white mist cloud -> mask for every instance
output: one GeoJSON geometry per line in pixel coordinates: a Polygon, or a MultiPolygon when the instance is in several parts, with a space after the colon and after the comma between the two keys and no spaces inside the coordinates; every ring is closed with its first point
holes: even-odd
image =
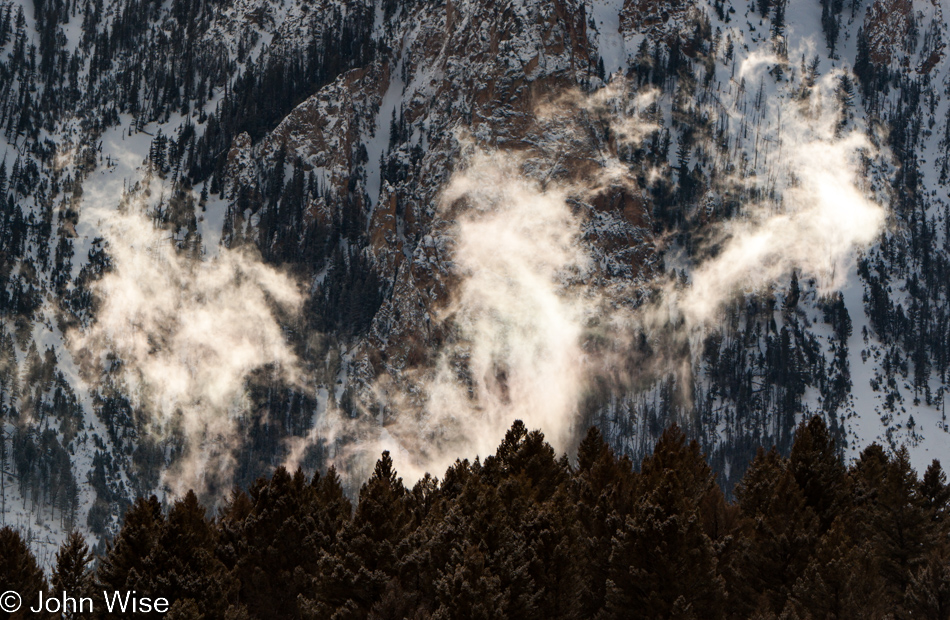
{"type": "Polygon", "coordinates": [[[724,240],[715,256],[698,265],[691,273],[691,286],[684,291],[667,291],[666,306],[673,306],[673,314],[680,313],[690,326],[698,326],[714,319],[719,309],[735,292],[756,290],[788,276],[794,269],[816,281],[821,292],[830,293],[843,285],[853,264],[856,251],[871,244],[883,230],[887,212],[861,188],[864,160],[876,151],[864,133],[855,129],[842,136],[838,136],[838,115],[834,92],[839,73],[832,73],[822,79],[808,100],[779,103],[774,117],[783,119],[774,136],[780,146],[777,157],[770,164],[779,168],[777,178],[780,200],[745,205],[743,216],[727,223],[722,230],[724,240]]]}
{"type": "MultiPolygon", "coordinates": [[[[356,460],[376,459],[381,449],[392,450],[402,473],[411,479],[426,471],[440,473],[457,458],[491,454],[514,419],[523,419],[530,428],[540,428],[556,449],[567,450],[576,427],[579,403],[593,376],[603,374],[613,385],[629,387],[635,382],[618,376],[613,358],[640,359],[616,349],[629,346],[632,325],[663,334],[662,342],[672,342],[715,320],[724,305],[739,292],[756,290],[797,271],[817,281],[821,291],[830,292],[843,285],[857,250],[873,242],[884,226],[886,212],[861,189],[862,159],[876,154],[866,136],[857,129],[841,136],[835,91],[838,74],[826,76],[808,98],[774,103],[767,125],[777,149],[754,176],[728,181],[748,189],[757,184],[774,183],[778,200],[744,205],[742,214],[712,233],[718,250],[691,268],[689,285],[664,287],[659,301],[630,314],[621,304],[602,303],[615,294],[598,288],[588,253],[580,240],[583,222],[570,211],[569,199],[586,200],[615,183],[637,189],[613,151],[601,149],[594,172],[579,179],[565,170],[560,183],[543,172],[578,154],[570,151],[578,132],[565,126],[578,109],[607,124],[619,140],[635,144],[656,127],[644,114],[656,96],[628,94],[623,83],[589,98],[573,93],[541,109],[538,116],[555,147],[550,162],[525,166],[521,157],[501,152],[477,151],[453,176],[442,195],[440,215],[452,222],[453,271],[458,279],[451,305],[439,319],[454,336],[442,348],[435,368],[402,392],[385,378],[376,385],[377,395],[397,413],[388,419],[382,437],[364,428],[356,460]],[[585,348],[585,325],[594,317],[615,343],[602,351],[585,348]]],[[[690,363],[677,348],[642,363],[665,366],[664,372],[689,373],[690,363]]],[[[758,67],[774,60],[763,56],[749,61],[758,67]]]]}
{"type": "Polygon", "coordinates": [[[99,230],[106,240],[114,269],[95,284],[95,293],[101,301],[93,323],[86,329],[72,331],[68,336],[70,348],[79,359],[104,361],[109,354],[121,361],[120,376],[136,406],[150,414],[149,431],[162,439],[173,433],[184,433],[187,445],[186,457],[166,479],[174,492],[203,486],[202,477],[227,471],[235,441],[233,416],[242,411],[246,377],[255,370],[272,364],[278,376],[292,382],[297,376],[298,361],[287,343],[277,319],[277,311],[293,313],[301,306],[303,297],[292,279],[243,251],[222,249],[214,260],[197,261],[178,254],[166,231],[157,228],[132,206],[121,212],[96,207],[84,215],[100,220],[99,230]]]}
{"type": "Polygon", "coordinates": [[[740,81],[756,75],[764,67],[771,65],[784,64],[786,61],[776,54],[762,50],[752,50],[742,61],[739,66],[737,77],[740,81]]]}
{"type": "MultiPolygon", "coordinates": [[[[531,427],[542,427],[553,444],[562,448],[569,438],[583,376],[582,325],[587,310],[583,291],[572,291],[569,282],[588,270],[588,258],[579,243],[580,226],[569,209],[564,191],[556,187],[543,191],[538,184],[519,175],[518,161],[499,155],[477,153],[462,174],[454,176],[443,196],[443,210],[463,200],[473,206],[456,221],[454,263],[460,282],[448,312],[465,346],[470,386],[460,387],[452,355],[442,354],[435,380],[430,384],[426,423],[429,428],[464,427],[465,442],[480,455],[492,450],[514,419],[522,419],[531,427]]],[[[454,449],[445,456],[454,461],[454,449]]]]}
{"type": "Polygon", "coordinates": [[[357,431],[361,441],[342,456],[343,468],[358,476],[385,448],[392,452],[402,475],[412,480],[427,471],[440,473],[458,458],[490,455],[515,419],[522,419],[530,428],[542,428],[551,444],[564,451],[568,446],[576,419],[577,397],[584,385],[583,327],[593,305],[580,284],[591,266],[579,238],[582,227],[567,203],[569,192],[553,183],[547,189],[524,173],[524,161],[515,155],[475,150],[441,193],[439,216],[453,223],[448,234],[452,248],[452,271],[458,279],[450,301],[437,320],[448,327],[449,336],[433,367],[414,377],[413,384],[422,390],[421,407],[410,390],[395,386],[387,376],[376,385],[376,394],[395,414],[383,429],[364,426],[357,431]]]}

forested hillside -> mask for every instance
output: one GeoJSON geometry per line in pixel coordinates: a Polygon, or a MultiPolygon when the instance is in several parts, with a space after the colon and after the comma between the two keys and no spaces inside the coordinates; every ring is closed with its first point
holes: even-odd
{"type": "Polygon", "coordinates": [[[904,448],[889,456],[877,443],[867,447],[849,467],[844,464],[824,423],[817,417],[798,426],[789,458],[761,448],[736,490],[736,501],[727,501],[696,442],[689,442],[677,426],[667,429],[636,472],[628,458],[618,457],[592,428],[579,446],[576,464],[558,456],[541,434],[515,422],[494,454],[481,460],[457,462],[439,479],[427,475],[407,489],[385,452],[352,506],[334,469],[312,478],[280,468],[245,491],[236,490],[216,513],[209,513],[190,492],[164,510],[155,497],[136,500],[108,551],[94,565],[82,537],[74,534],[60,547],[50,581],[46,582],[28,548],[12,529],[0,529],[0,570],[5,588],[19,589],[26,601],[35,602],[37,588],[93,598],[93,612],[78,617],[127,617],[107,614],[101,592],[134,590],[139,597],[168,598],[171,618],[708,618],[908,617],[942,619],[950,612],[947,529],[950,494],[944,471],[936,460],[918,477],[904,448]]]}

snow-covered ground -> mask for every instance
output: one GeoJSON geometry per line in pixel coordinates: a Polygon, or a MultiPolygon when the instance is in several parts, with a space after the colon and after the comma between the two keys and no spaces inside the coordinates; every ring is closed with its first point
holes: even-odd
{"type": "Polygon", "coordinates": [[[620,70],[626,66],[628,53],[625,47],[624,38],[620,31],[620,13],[624,4],[623,0],[592,0],[591,4],[590,13],[597,30],[597,48],[604,63],[605,75],[609,76],[620,70]]]}
{"type": "MultiPolygon", "coordinates": [[[[759,172],[783,165],[777,141],[758,138],[779,131],[778,121],[772,114],[783,103],[798,97],[802,66],[819,57],[819,74],[847,67],[856,54],[856,35],[867,6],[860,7],[853,17],[846,7],[836,57],[829,57],[822,33],[821,14],[815,3],[788,2],[783,36],[774,38],[769,19],[760,17],[753,2],[725,5],[733,10],[720,19],[711,1],[701,5],[719,42],[714,88],[709,98],[728,115],[725,123],[738,146],[732,157],[750,159],[759,172]],[[735,46],[733,60],[725,62],[727,39],[735,46]],[[786,67],[782,77],[776,79],[773,72],[778,63],[786,67]],[[780,44],[787,48],[787,66],[778,51],[780,44]],[[760,92],[763,106],[752,104],[760,92]]],[[[914,402],[913,391],[902,381],[895,387],[903,397],[893,413],[884,408],[885,390],[872,388],[881,377],[882,345],[875,338],[864,309],[862,283],[853,272],[842,291],[854,328],[848,342],[852,392],[844,414],[851,457],[874,440],[892,448],[905,442],[919,471],[935,457],[950,462],[950,446],[943,399],[939,407],[914,402]]],[[[167,136],[175,136],[187,119],[173,113],[167,122],[135,130],[136,120],[127,114],[99,137],[97,166],[84,180],[72,269],[74,279],[86,262],[94,240],[103,236],[102,214],[114,210],[132,185],[149,183],[150,204],[171,191],[170,181],[148,174],[146,161],[153,138],[160,129],[167,136]]],[[[408,85],[402,82],[414,30],[404,35],[403,47],[392,55],[385,87],[372,121],[363,120],[362,142],[368,156],[365,183],[371,210],[377,206],[382,188],[380,161],[388,149],[390,120],[415,97],[424,100],[433,97],[443,66],[415,66],[408,85]]],[[[300,31],[306,24],[300,2],[270,2],[260,23],[249,24],[246,13],[261,4],[242,0],[224,12],[221,21],[205,36],[219,39],[236,55],[238,29],[257,32],[254,44],[236,66],[237,73],[246,69],[248,61],[307,34],[300,31]]],[[[624,36],[620,28],[624,0],[591,0],[586,4],[593,42],[608,76],[623,72],[638,49],[644,35],[624,36]]],[[[931,190],[929,216],[939,218],[948,195],[939,182],[940,141],[950,109],[948,58],[942,54],[930,74],[944,81],[936,96],[921,155],[923,186],[931,190]]],[[[108,443],[108,435],[101,420],[94,416],[90,395],[61,333],[49,301],[31,332],[40,350],[52,347],[85,412],[86,432],[108,443]]],[[[34,510],[8,478],[1,521],[33,533],[34,548],[42,553],[62,539],[62,532],[48,512],[34,510]]],[[[197,213],[205,258],[217,257],[229,199],[213,194],[197,213]]],[[[342,366],[333,385],[316,387],[315,424],[352,383],[347,369],[355,354],[352,349],[344,349],[342,366]]],[[[915,4],[920,31],[946,37],[947,0],[915,4]]],[[[79,521],[82,525],[94,497],[86,481],[94,450],[78,450],[74,457],[76,475],[81,487],[79,521]]],[[[608,415],[622,429],[636,403],[658,398],[655,391],[612,402],[608,415]]],[[[81,14],[62,26],[69,48],[77,49],[81,34],[81,14]]],[[[63,145],[80,135],[76,125],[64,122],[59,134],[50,137],[63,145]]],[[[811,308],[812,332],[823,342],[829,342],[830,332],[811,308]]],[[[821,410],[817,389],[806,394],[803,414],[821,410]]],[[[376,3],[375,37],[383,37],[386,29],[381,3],[376,3]]],[[[673,109],[668,97],[660,103],[665,127],[673,126],[673,109]]],[[[8,170],[17,155],[16,147],[0,139],[8,170]]],[[[223,100],[223,90],[218,88],[203,109],[212,110],[223,100]]],[[[30,31],[35,29],[32,3],[22,0],[30,31]]],[[[70,150],[61,153],[65,172],[74,172],[70,150]]],[[[408,257],[410,251],[402,227],[396,233],[408,257]]],[[[107,3],[106,21],[113,18],[115,3],[107,3]]],[[[314,173],[326,183],[326,169],[318,168],[314,173]]],[[[196,200],[204,187],[200,182],[192,191],[196,200]]],[[[533,50],[524,49],[525,61],[532,60],[533,50]]],[[[638,441],[646,429],[641,426],[634,431],[638,441]]],[[[932,392],[938,392],[937,378],[931,377],[932,392]]],[[[919,67],[924,58],[914,58],[911,67],[919,67]]],[[[195,125],[199,136],[206,127],[195,125]]],[[[192,123],[200,111],[192,111],[192,123]]]]}

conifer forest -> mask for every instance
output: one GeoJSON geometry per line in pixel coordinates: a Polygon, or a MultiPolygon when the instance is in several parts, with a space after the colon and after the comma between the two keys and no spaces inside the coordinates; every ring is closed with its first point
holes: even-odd
{"type": "MultiPolygon", "coordinates": [[[[281,468],[243,490],[234,491],[212,516],[191,491],[164,508],[155,496],[136,499],[106,554],[95,558],[81,535],[73,532],[60,547],[48,579],[22,538],[11,528],[0,529],[0,568],[27,601],[35,600],[39,588],[93,601],[88,618],[130,617],[108,612],[102,593],[120,591],[173,599],[168,618],[946,618],[950,607],[948,520],[950,493],[945,473],[936,459],[920,477],[911,466],[906,448],[890,454],[874,443],[846,467],[825,424],[818,416],[797,426],[790,456],[760,449],[735,490],[735,500],[727,501],[698,445],[674,425],[666,430],[636,471],[628,457],[617,456],[594,427],[579,444],[575,465],[558,456],[539,431],[530,431],[516,420],[495,452],[482,460],[455,462],[440,479],[427,475],[407,489],[386,451],[351,504],[334,469],[308,476],[281,468]]],[[[49,614],[13,617],[78,617],[49,614]]]]}
{"type": "Polygon", "coordinates": [[[216,618],[950,618],[950,491],[942,465],[950,460],[950,0],[0,0],[0,618],[216,618]]]}

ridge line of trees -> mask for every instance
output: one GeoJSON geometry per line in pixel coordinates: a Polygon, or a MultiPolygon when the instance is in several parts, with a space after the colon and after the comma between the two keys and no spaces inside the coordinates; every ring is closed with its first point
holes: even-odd
{"type": "Polygon", "coordinates": [[[440,480],[428,474],[408,489],[384,452],[353,507],[333,469],[312,478],[279,467],[269,479],[261,478],[246,492],[237,489],[212,517],[191,491],[165,511],[155,497],[138,499],[125,516],[124,526],[102,556],[95,558],[80,535],[72,534],[61,548],[49,585],[23,540],[11,528],[0,529],[0,586],[35,602],[38,590],[95,598],[95,613],[77,617],[107,618],[101,592],[135,590],[139,596],[164,597],[173,602],[167,618],[624,618],[632,615],[649,618],[947,618],[950,613],[950,548],[947,519],[950,496],[945,474],[936,459],[919,478],[904,447],[890,454],[874,443],[846,467],[824,422],[817,417],[799,424],[789,458],[761,448],[731,500],[726,499],[700,449],[676,426],[669,427],[637,471],[628,457],[617,456],[593,427],[579,446],[576,463],[557,455],[541,434],[516,421],[494,455],[473,462],[457,461],[440,480]]]}

